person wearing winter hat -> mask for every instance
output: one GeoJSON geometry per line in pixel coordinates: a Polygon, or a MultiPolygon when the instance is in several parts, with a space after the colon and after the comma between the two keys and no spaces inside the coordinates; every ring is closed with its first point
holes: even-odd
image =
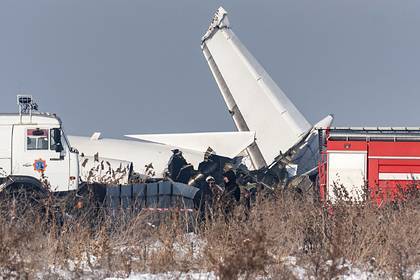
{"type": "Polygon", "coordinates": [[[236,175],[234,171],[233,170],[229,170],[223,174],[223,178],[225,185],[225,189],[223,197],[224,199],[224,206],[225,214],[227,218],[230,217],[235,207],[238,203],[240,199],[240,189],[237,183],[236,182],[236,175]]]}

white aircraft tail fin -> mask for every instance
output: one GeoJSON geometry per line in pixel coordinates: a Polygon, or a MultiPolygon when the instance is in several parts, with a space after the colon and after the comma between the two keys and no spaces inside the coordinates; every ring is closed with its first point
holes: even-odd
{"type": "Polygon", "coordinates": [[[238,131],[256,131],[256,143],[248,148],[248,152],[256,169],[269,165],[280,153],[285,152],[302,139],[312,127],[304,117],[281,90],[257,61],[242,44],[230,28],[226,12],[223,8],[219,8],[208,30],[202,39],[202,50],[234,121],[238,131]]]}

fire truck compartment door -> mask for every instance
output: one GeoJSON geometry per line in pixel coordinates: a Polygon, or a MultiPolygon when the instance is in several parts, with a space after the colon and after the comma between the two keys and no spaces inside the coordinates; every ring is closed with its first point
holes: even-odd
{"type": "Polygon", "coordinates": [[[10,174],[11,170],[11,144],[12,126],[2,126],[4,125],[0,126],[0,177],[5,177],[10,174]]]}
{"type": "Polygon", "coordinates": [[[328,152],[328,196],[331,202],[336,201],[336,195],[334,191],[334,187],[341,187],[345,189],[349,195],[349,199],[356,200],[362,200],[363,188],[366,178],[367,154],[364,152],[349,152],[328,152]]]}

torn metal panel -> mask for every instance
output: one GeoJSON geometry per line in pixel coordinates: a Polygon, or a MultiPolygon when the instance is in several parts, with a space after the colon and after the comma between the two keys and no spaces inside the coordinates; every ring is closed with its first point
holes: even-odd
{"type": "Polygon", "coordinates": [[[311,180],[309,176],[298,176],[296,177],[295,177],[288,182],[287,187],[289,190],[293,190],[300,194],[304,194],[308,193],[312,190],[314,189],[314,185],[315,183],[311,180]]]}
{"type": "Polygon", "coordinates": [[[289,167],[296,166],[296,175],[310,175],[317,172],[317,168],[320,157],[319,149],[320,145],[319,137],[319,129],[325,129],[330,127],[333,121],[333,115],[329,115],[323,119],[313,126],[310,132],[299,142],[285,153],[280,155],[275,159],[274,163],[282,163],[284,166],[289,167]]]}
{"type": "Polygon", "coordinates": [[[181,151],[177,150],[173,150],[173,154],[168,163],[168,170],[167,174],[170,179],[174,181],[190,185],[191,186],[195,186],[201,182],[208,176],[213,176],[218,184],[223,183],[223,176],[224,168],[228,165],[232,166],[232,168],[237,169],[240,167],[246,169],[246,167],[242,165],[242,157],[237,157],[233,159],[210,153],[212,151],[209,147],[209,151],[205,156],[203,161],[198,165],[197,169],[185,160],[181,151]]]}
{"type": "Polygon", "coordinates": [[[215,31],[216,33],[217,29],[227,27],[231,26],[227,17],[227,12],[223,7],[219,7],[214,16],[206,33],[205,34],[202,38],[202,42],[203,42],[212,36],[215,31]]]}

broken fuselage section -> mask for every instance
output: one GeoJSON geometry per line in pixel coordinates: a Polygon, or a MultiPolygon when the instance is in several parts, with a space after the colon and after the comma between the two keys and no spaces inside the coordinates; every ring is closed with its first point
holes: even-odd
{"type": "Polygon", "coordinates": [[[291,177],[316,173],[319,153],[318,129],[329,127],[333,119],[331,114],[315,125],[311,125],[241,42],[231,29],[227,14],[223,8],[219,8],[201,42],[201,48],[238,131],[234,132],[215,132],[168,134],[136,134],[127,136],[138,140],[103,139],[97,135],[93,138],[70,136],[70,140],[79,151],[88,157],[98,156],[103,158],[131,162],[134,176],[141,180],[153,180],[157,178],[167,178],[177,181],[192,184],[204,176],[214,176],[220,183],[221,172],[227,165],[241,172],[245,172],[258,181],[270,185],[285,184],[291,177]],[[206,154],[208,147],[213,151],[206,154]],[[203,166],[212,166],[208,170],[203,166]]]}

